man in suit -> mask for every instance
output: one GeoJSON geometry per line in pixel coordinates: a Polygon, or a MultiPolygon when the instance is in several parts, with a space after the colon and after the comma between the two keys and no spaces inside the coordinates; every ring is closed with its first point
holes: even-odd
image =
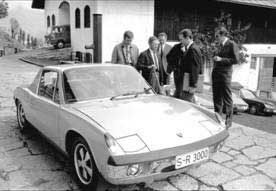
{"type": "Polygon", "coordinates": [[[194,95],[197,87],[197,83],[200,70],[202,63],[202,56],[201,52],[199,48],[193,41],[193,37],[192,33],[190,29],[184,29],[180,32],[179,37],[180,41],[184,44],[186,51],[186,53],[183,60],[183,64],[180,66],[181,70],[181,74],[183,75],[183,78],[187,75],[185,79],[182,80],[186,80],[187,86],[185,89],[183,84],[183,89],[181,94],[181,98],[184,100],[189,101],[195,103],[195,97],[194,95]]]}
{"type": "Polygon", "coordinates": [[[160,79],[160,84],[161,86],[166,85],[168,85],[170,81],[170,76],[167,72],[167,68],[168,64],[166,56],[170,51],[172,47],[172,46],[166,43],[167,41],[167,34],[163,32],[162,32],[158,34],[158,38],[160,43],[158,49],[158,50],[160,57],[160,76],[159,81],[160,79]]]}
{"type": "Polygon", "coordinates": [[[180,43],[177,44],[173,46],[169,53],[166,56],[168,64],[167,69],[167,73],[169,74],[173,73],[174,82],[175,86],[175,91],[173,96],[176,98],[180,98],[181,93],[182,91],[183,77],[181,74],[180,66],[183,64],[184,57],[186,52],[184,43],[181,40],[180,43]]]}
{"type": "Polygon", "coordinates": [[[149,48],[143,52],[139,55],[136,68],[137,68],[137,70],[142,72],[142,75],[155,91],[155,92],[159,94],[163,94],[162,91],[159,79],[161,66],[160,68],[160,58],[158,52],[159,41],[157,37],[153,36],[148,39],[149,48]]]}
{"type": "Polygon", "coordinates": [[[219,122],[222,122],[222,118],[223,106],[225,107],[226,111],[226,118],[225,123],[227,130],[232,124],[233,108],[233,104],[231,90],[231,84],[233,68],[233,65],[238,63],[239,59],[239,50],[237,45],[234,41],[230,40],[227,36],[228,32],[225,27],[220,27],[216,32],[216,38],[219,40],[220,44],[218,51],[213,58],[214,62],[214,67],[212,73],[212,82],[213,98],[215,114],[219,122]]]}
{"type": "Polygon", "coordinates": [[[129,31],[126,31],[123,36],[123,42],[115,46],[113,50],[112,56],[111,63],[118,64],[123,64],[130,65],[135,67],[136,65],[139,54],[139,50],[137,46],[134,44],[132,44],[133,39],[134,37],[133,32],[129,31]]]}
{"type": "Polygon", "coordinates": [[[202,63],[202,55],[200,50],[198,46],[194,44],[193,39],[192,33],[190,29],[184,29],[179,32],[178,36],[181,43],[175,45],[172,49],[167,56],[168,62],[169,63],[167,71],[169,74],[172,70],[174,73],[174,78],[176,89],[175,93],[175,97],[186,100],[186,101],[195,102],[194,94],[197,86],[198,77],[202,63]],[[188,76],[187,82],[188,84],[187,89],[183,89],[184,74],[188,76]]]}

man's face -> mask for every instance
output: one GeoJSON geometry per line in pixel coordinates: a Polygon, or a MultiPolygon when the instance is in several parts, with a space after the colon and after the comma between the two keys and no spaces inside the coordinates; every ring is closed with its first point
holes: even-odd
{"type": "Polygon", "coordinates": [[[163,36],[159,36],[159,41],[161,45],[162,43],[162,45],[166,43],[167,39],[164,35],[163,36]]]}
{"type": "Polygon", "coordinates": [[[217,32],[215,35],[216,40],[220,43],[224,42],[223,41],[223,36],[222,36],[217,32]]]}
{"type": "Polygon", "coordinates": [[[126,37],[125,36],[124,43],[126,45],[130,45],[132,42],[132,38],[126,37]]]}
{"type": "Polygon", "coordinates": [[[157,51],[159,44],[159,40],[154,40],[153,42],[149,44],[150,49],[154,51],[157,51]]]}
{"type": "Polygon", "coordinates": [[[182,45],[187,46],[189,42],[188,40],[188,36],[187,38],[184,38],[183,34],[180,34],[179,36],[179,40],[182,45]]]}

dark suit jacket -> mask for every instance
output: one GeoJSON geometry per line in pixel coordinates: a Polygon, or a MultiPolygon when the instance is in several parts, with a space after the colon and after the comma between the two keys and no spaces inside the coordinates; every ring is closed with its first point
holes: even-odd
{"type": "MultiPolygon", "coordinates": [[[[113,50],[112,55],[111,63],[118,64],[126,64],[125,56],[123,50],[123,43],[119,43],[121,44],[116,45],[113,50]]],[[[135,66],[137,62],[137,59],[139,55],[139,50],[137,46],[133,44],[132,43],[130,48],[131,56],[131,60],[133,65],[135,66]]]]}
{"type": "MultiPolygon", "coordinates": [[[[138,71],[141,71],[142,73],[142,75],[146,80],[153,88],[157,93],[160,93],[161,91],[160,83],[155,71],[154,72],[152,68],[148,68],[153,65],[154,65],[154,62],[149,49],[147,49],[139,55],[136,67],[138,71]]],[[[157,53],[158,59],[159,64],[160,62],[160,58],[157,53]]]]}
{"type": "Polygon", "coordinates": [[[182,90],[183,82],[183,76],[181,73],[181,69],[180,67],[183,63],[183,61],[185,54],[181,49],[181,43],[179,43],[173,46],[173,47],[167,55],[167,61],[168,63],[167,72],[169,75],[172,71],[174,74],[174,81],[176,90],[174,96],[178,98],[179,98],[180,94],[182,90]]]}
{"type": "MultiPolygon", "coordinates": [[[[154,65],[154,62],[149,49],[148,49],[146,50],[139,55],[136,67],[138,69],[136,70],[142,71],[142,76],[149,82],[150,73],[152,69],[151,69],[148,67],[154,65]]],[[[160,62],[160,58],[157,53],[159,64],[160,62]]]]}
{"type": "Polygon", "coordinates": [[[181,49],[181,43],[174,45],[173,47],[167,55],[166,57],[167,59],[168,64],[167,69],[167,73],[176,72],[174,71],[179,71],[179,68],[181,64],[181,60],[182,61],[184,56],[184,52],[181,49]]]}
{"type": "Polygon", "coordinates": [[[183,65],[182,63],[181,67],[182,74],[187,73],[191,74],[190,75],[190,82],[189,86],[192,87],[197,87],[198,76],[202,65],[203,64],[202,55],[200,50],[198,46],[193,43],[192,43],[186,53],[183,60],[183,65]]]}
{"type": "Polygon", "coordinates": [[[219,48],[218,53],[215,55],[222,58],[222,60],[218,62],[214,62],[214,66],[212,79],[215,83],[216,82],[225,83],[223,82],[230,83],[231,81],[233,68],[232,65],[237,64],[239,61],[239,49],[237,45],[234,41],[230,40],[226,40],[225,45],[219,48]]]}

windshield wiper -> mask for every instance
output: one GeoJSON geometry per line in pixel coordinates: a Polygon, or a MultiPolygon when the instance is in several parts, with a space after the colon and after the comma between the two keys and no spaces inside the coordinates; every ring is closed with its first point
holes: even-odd
{"type": "Polygon", "coordinates": [[[149,94],[151,89],[150,87],[148,88],[144,88],[144,91],[138,92],[134,91],[121,94],[114,96],[111,97],[110,100],[113,100],[117,98],[118,97],[126,96],[133,95],[135,96],[133,97],[138,97],[139,94],[145,94],[143,93],[148,94],[149,94]]]}

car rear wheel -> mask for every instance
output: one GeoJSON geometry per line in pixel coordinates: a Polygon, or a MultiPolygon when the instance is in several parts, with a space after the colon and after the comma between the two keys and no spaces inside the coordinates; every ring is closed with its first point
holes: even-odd
{"type": "Polygon", "coordinates": [[[72,151],[71,155],[74,168],[77,178],[78,184],[84,189],[94,189],[97,185],[99,174],[93,158],[93,156],[86,141],[82,138],[78,137],[73,143],[72,151]]]}
{"type": "Polygon", "coordinates": [[[28,128],[29,124],[26,118],[25,111],[24,111],[22,103],[19,100],[17,103],[17,119],[20,130],[21,132],[22,130],[22,132],[28,128]]]}
{"type": "Polygon", "coordinates": [[[255,114],[253,115],[257,114],[257,110],[256,106],[252,105],[251,107],[250,105],[249,112],[251,114],[255,114]]]}

